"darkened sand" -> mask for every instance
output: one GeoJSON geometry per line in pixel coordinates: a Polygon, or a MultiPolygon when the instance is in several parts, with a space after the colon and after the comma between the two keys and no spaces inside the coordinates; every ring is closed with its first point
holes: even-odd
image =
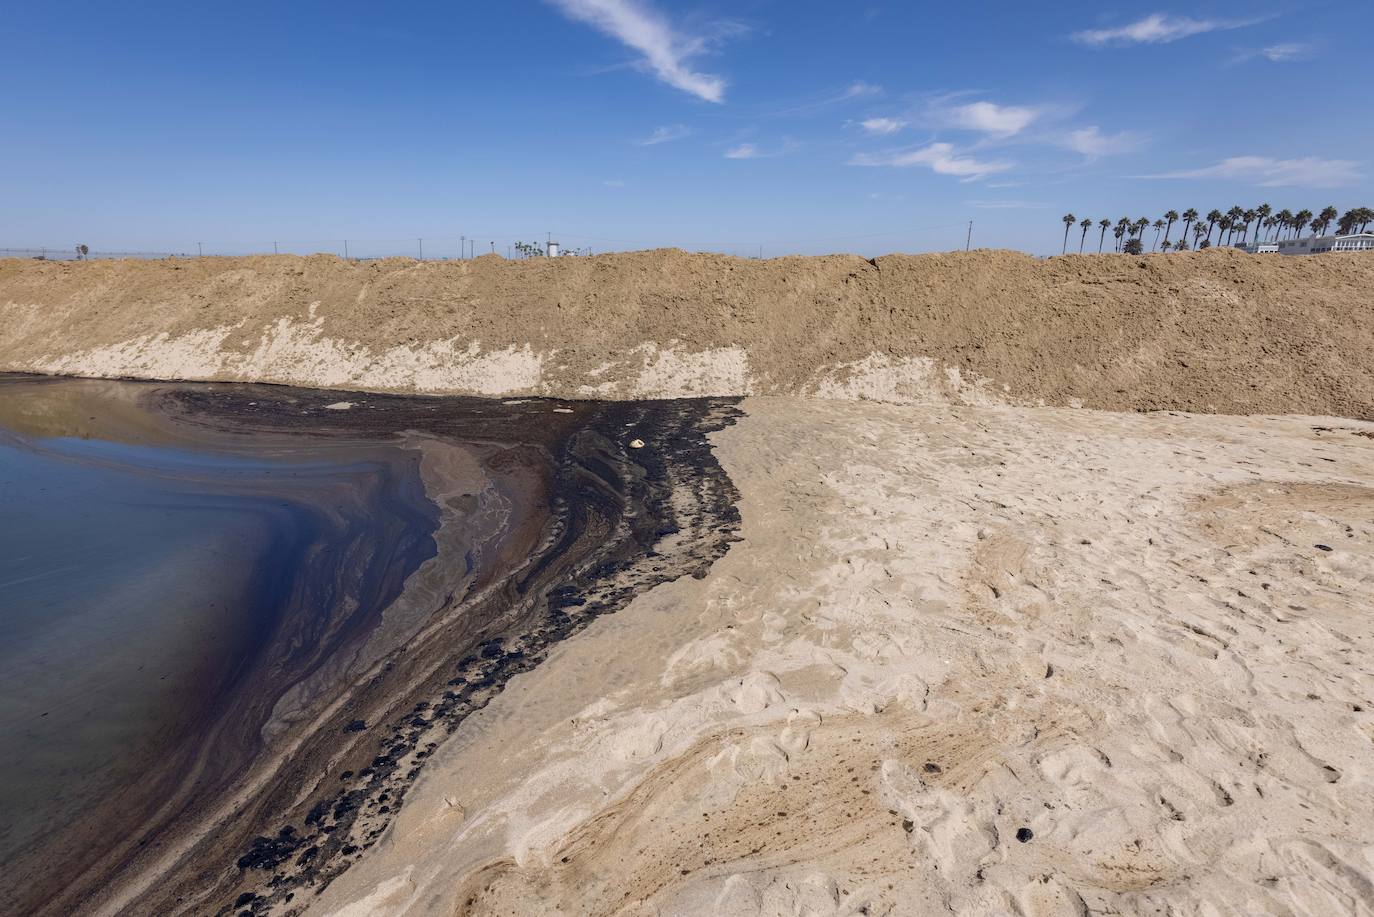
{"type": "Polygon", "coordinates": [[[11,913],[197,913],[293,911],[377,841],[434,747],[464,718],[500,692],[510,675],[535,667],[554,643],[658,582],[705,571],[724,551],[737,523],[730,485],[712,458],[704,437],[734,417],[727,400],[609,404],[348,395],[263,386],[120,383],[9,377],[0,381],[0,502],[7,515],[0,622],[8,638],[0,652],[0,728],[7,823],[0,833],[0,865],[11,913]]]}

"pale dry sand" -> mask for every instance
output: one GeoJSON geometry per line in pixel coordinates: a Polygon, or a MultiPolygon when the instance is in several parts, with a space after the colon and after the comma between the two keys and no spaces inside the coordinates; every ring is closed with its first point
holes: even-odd
{"type": "Polygon", "coordinates": [[[1374,906],[1374,424],[1322,418],[1114,414],[1053,408],[929,407],[750,398],[740,423],[711,437],[742,498],[743,538],[705,577],[664,584],[565,643],[464,726],[433,758],[384,841],[313,903],[312,913],[347,916],[404,914],[1363,914],[1374,906]]]}

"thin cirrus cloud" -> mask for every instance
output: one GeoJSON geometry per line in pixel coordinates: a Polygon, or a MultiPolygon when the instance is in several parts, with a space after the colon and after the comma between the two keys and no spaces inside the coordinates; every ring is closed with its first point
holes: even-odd
{"type": "Polygon", "coordinates": [[[860,122],[860,126],[869,134],[881,136],[893,134],[905,127],[905,122],[897,119],[882,117],[875,117],[860,122]]]}
{"type": "Polygon", "coordinates": [[[726,150],[723,156],[728,159],[741,160],[772,158],[790,154],[801,148],[802,144],[790,137],[784,137],[766,148],[752,142],[742,142],[726,150]]]}
{"type": "Polygon", "coordinates": [[[856,80],[840,88],[819,93],[766,113],[768,117],[789,117],[813,115],[827,108],[857,99],[868,98],[882,95],[884,91],[881,86],[861,80],[856,80]]]}
{"type": "Polygon", "coordinates": [[[637,141],[637,145],[644,146],[651,146],[676,141],[689,136],[692,132],[687,126],[679,124],[658,127],[648,136],[637,141]]]}
{"type": "Polygon", "coordinates": [[[1260,48],[1248,49],[1238,52],[1232,60],[1231,64],[1239,64],[1262,58],[1273,63],[1289,63],[1309,60],[1314,56],[1315,46],[1309,43],[1301,42],[1287,42],[1260,48]]]}
{"type": "Polygon", "coordinates": [[[1257,18],[1238,20],[1197,19],[1185,16],[1172,16],[1156,12],[1130,24],[1114,28],[1078,31],[1072,34],[1072,39],[1078,43],[1092,47],[1122,46],[1127,45],[1168,43],[1204,33],[1242,28],[1263,21],[1257,18]]]}
{"type": "Polygon", "coordinates": [[[1005,171],[1012,167],[1011,163],[999,161],[984,161],[957,152],[951,143],[935,142],[918,149],[873,154],[861,153],[850,159],[848,164],[859,166],[885,166],[902,168],[920,166],[928,167],[937,174],[953,176],[963,181],[973,181],[994,173],[1005,171]]]}
{"type": "Polygon", "coordinates": [[[707,101],[715,103],[723,102],[726,82],[722,77],[693,70],[690,60],[705,52],[710,42],[708,36],[690,34],[677,29],[660,13],[642,0],[548,0],[571,19],[587,24],[616,39],[642,56],[638,63],[663,83],[707,101]]]}
{"type": "Polygon", "coordinates": [[[1003,106],[985,100],[946,109],[944,115],[951,126],[984,133],[1003,138],[1012,136],[1022,131],[1036,120],[1040,113],[1037,109],[1019,106],[1003,106]]]}
{"type": "Polygon", "coordinates": [[[1097,126],[1090,126],[1071,131],[1063,138],[1062,145],[1069,149],[1091,158],[1133,152],[1141,148],[1144,139],[1138,134],[1131,131],[1123,131],[1113,134],[1103,134],[1097,126]]]}
{"type": "Polygon", "coordinates": [[[1358,163],[1353,161],[1306,157],[1290,159],[1279,159],[1257,156],[1240,156],[1225,159],[1214,165],[1196,169],[1183,170],[1160,174],[1135,176],[1146,179],[1217,179],[1238,181],[1264,187],[1292,186],[1322,188],[1347,185],[1359,181],[1358,163]]]}

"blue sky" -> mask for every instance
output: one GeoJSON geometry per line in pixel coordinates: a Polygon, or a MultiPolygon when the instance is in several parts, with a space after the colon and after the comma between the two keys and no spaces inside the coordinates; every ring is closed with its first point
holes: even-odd
{"type": "Polygon", "coordinates": [[[1374,206],[1374,102],[1369,75],[1374,43],[1374,2],[1134,4],[1086,3],[847,3],[776,0],[671,3],[666,0],[510,0],[504,3],[78,3],[22,5],[5,0],[4,142],[0,144],[0,246],[88,244],[99,250],[207,251],[338,250],[346,237],[354,254],[409,253],[423,236],[427,255],[457,254],[459,235],[479,238],[478,252],[552,232],[566,245],[603,250],[671,245],[753,254],[916,251],[961,247],[971,218],[975,245],[1058,252],[1062,215],[1155,217],[1171,208],[1374,206]]]}

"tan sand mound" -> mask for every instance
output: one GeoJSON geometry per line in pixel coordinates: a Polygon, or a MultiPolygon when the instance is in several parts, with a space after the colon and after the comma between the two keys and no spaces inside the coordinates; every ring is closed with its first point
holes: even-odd
{"type": "Polygon", "coordinates": [[[582,258],[419,263],[404,258],[356,264],[325,255],[70,263],[0,260],[0,369],[88,375],[265,381],[382,391],[623,398],[743,394],[803,394],[900,402],[1000,400],[1107,408],[1374,416],[1373,255],[1265,259],[1223,250],[1162,256],[1071,256],[1041,260],[1001,250],[915,256],[787,258],[762,261],[663,250],[582,258]]]}

